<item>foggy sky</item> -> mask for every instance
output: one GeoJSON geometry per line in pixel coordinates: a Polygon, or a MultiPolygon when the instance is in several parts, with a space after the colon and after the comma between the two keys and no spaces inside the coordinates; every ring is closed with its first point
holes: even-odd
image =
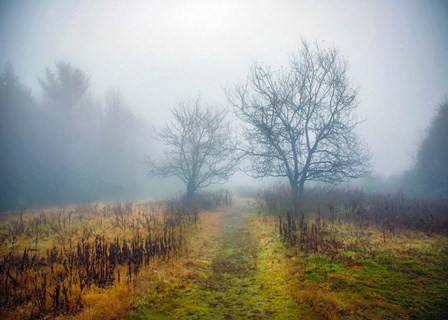
{"type": "Polygon", "coordinates": [[[0,67],[11,62],[24,84],[39,98],[40,93],[37,78],[44,75],[45,67],[53,67],[56,60],[68,61],[90,75],[93,93],[102,94],[109,88],[118,88],[134,112],[156,125],[169,116],[169,109],[181,100],[200,95],[204,101],[221,106],[227,105],[223,89],[245,79],[248,69],[256,59],[276,68],[287,63],[289,55],[299,47],[301,37],[309,41],[316,40],[337,48],[349,61],[352,80],[360,86],[358,115],[367,119],[361,126],[359,132],[370,147],[373,169],[382,174],[389,175],[411,167],[417,144],[422,138],[436,107],[448,94],[448,1],[180,1],[10,1],[0,0],[0,67]]]}

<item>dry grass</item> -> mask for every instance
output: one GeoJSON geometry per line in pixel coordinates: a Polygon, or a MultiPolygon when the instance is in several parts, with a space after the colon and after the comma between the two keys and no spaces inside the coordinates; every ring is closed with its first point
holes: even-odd
{"type": "MultiPolygon", "coordinates": [[[[198,213],[198,223],[183,230],[183,248],[179,253],[155,257],[131,279],[126,278],[127,265],[117,266],[114,272],[120,271],[122,278],[103,288],[93,285],[84,288],[82,295],[82,308],[65,313],[47,312],[37,317],[75,320],[88,319],[226,319],[238,314],[242,318],[263,319],[267,318],[290,319],[380,319],[447,318],[448,302],[448,238],[443,235],[416,230],[397,229],[384,236],[384,229],[374,224],[360,224],[355,221],[340,219],[329,220],[323,218],[317,223],[315,214],[307,216],[307,225],[319,225],[317,245],[306,251],[297,244],[292,245],[278,234],[278,217],[240,212],[246,209],[250,199],[235,198],[236,206],[198,213]],[[329,247],[326,239],[334,240],[338,247],[329,247]]],[[[137,232],[144,236],[144,210],[153,210],[155,222],[164,219],[159,203],[133,205],[131,215],[116,216],[109,204],[99,204],[90,215],[89,207],[73,209],[71,221],[56,208],[43,213],[47,221],[39,226],[38,253],[42,254],[56,245],[68,245],[70,233],[73,241],[88,234],[104,234],[105,241],[113,241],[117,235],[122,239],[132,237],[137,232]]],[[[0,222],[3,234],[16,230],[18,234],[13,243],[8,238],[0,244],[0,252],[5,255],[14,248],[17,255],[26,247],[34,244],[36,239],[31,229],[31,240],[27,234],[27,228],[41,211],[22,215],[21,222],[15,216],[0,222]]],[[[0,307],[0,317],[6,319],[28,319],[32,305],[25,303],[13,308],[0,307]]],[[[159,229],[153,229],[153,236],[164,234],[159,229]]],[[[53,301],[47,296],[47,302],[50,306],[53,301]]]]}
{"type": "MultiPolygon", "coordinates": [[[[129,317],[134,318],[148,318],[174,314],[182,311],[177,309],[179,306],[178,300],[182,292],[191,292],[195,290],[200,290],[197,286],[199,279],[203,278],[206,271],[210,268],[216,247],[220,242],[221,226],[219,222],[222,215],[226,213],[227,208],[222,208],[211,212],[207,211],[199,213],[199,221],[196,228],[189,231],[187,236],[188,240],[187,249],[184,254],[172,260],[168,263],[161,262],[142,272],[139,276],[135,290],[135,294],[132,298],[133,304],[133,311],[130,312],[129,317]]],[[[198,301],[191,301],[190,303],[195,303],[198,301]]]]}
{"type": "Polygon", "coordinates": [[[111,288],[103,289],[94,288],[85,293],[83,297],[84,305],[83,309],[78,313],[74,315],[66,315],[57,317],[56,319],[83,320],[92,320],[101,319],[108,320],[125,318],[127,311],[130,306],[130,300],[133,290],[128,285],[121,283],[111,288]]]}
{"type": "Polygon", "coordinates": [[[114,319],[124,316],[129,308],[131,299],[135,294],[135,284],[140,270],[152,265],[172,260],[186,248],[186,237],[196,222],[197,212],[180,205],[174,204],[163,207],[159,204],[150,204],[115,203],[111,204],[87,204],[59,209],[51,209],[35,212],[26,212],[18,216],[5,217],[0,226],[0,253],[4,258],[0,265],[0,287],[2,294],[0,309],[0,317],[8,319],[45,318],[67,316],[73,317],[114,319]]]}

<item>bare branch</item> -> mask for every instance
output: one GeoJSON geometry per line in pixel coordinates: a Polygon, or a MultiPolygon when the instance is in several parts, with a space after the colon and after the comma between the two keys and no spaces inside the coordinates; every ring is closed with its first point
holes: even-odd
{"type": "Polygon", "coordinates": [[[181,102],[172,112],[173,120],[165,124],[156,134],[165,147],[163,161],[157,162],[147,155],[146,162],[148,174],[154,175],[178,177],[187,187],[186,199],[191,200],[195,191],[213,184],[225,182],[233,174],[239,159],[236,155],[237,151],[234,137],[231,132],[229,123],[226,119],[227,111],[202,106],[198,98],[188,104],[181,102]]]}
{"type": "Polygon", "coordinates": [[[358,103],[356,98],[358,90],[351,82],[347,75],[349,63],[333,48],[327,49],[316,43],[312,45],[303,40],[299,51],[291,57],[288,68],[283,68],[275,72],[262,64],[256,62],[250,70],[247,81],[244,85],[238,85],[232,90],[226,90],[227,98],[233,106],[238,117],[245,122],[243,133],[246,143],[240,148],[250,160],[245,169],[254,177],[279,176],[287,177],[293,190],[302,193],[305,181],[311,180],[335,183],[362,176],[368,172],[368,153],[356,134],[355,129],[360,122],[353,115],[358,103]]]}

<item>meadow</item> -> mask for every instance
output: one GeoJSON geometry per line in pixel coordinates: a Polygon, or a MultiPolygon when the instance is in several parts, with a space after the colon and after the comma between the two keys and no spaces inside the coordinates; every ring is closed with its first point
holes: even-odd
{"type": "Polygon", "coordinates": [[[167,261],[185,250],[187,233],[197,222],[197,209],[184,206],[179,202],[135,204],[128,202],[118,202],[107,204],[99,204],[87,203],[65,208],[53,208],[36,211],[23,211],[4,217],[1,226],[0,251],[2,255],[0,293],[1,313],[7,318],[45,318],[49,316],[72,315],[96,301],[109,304],[113,303],[116,308],[126,310],[128,292],[142,268],[160,261],[167,261]]]}
{"type": "Polygon", "coordinates": [[[152,201],[144,203],[119,202],[111,203],[86,203],[68,207],[14,212],[3,215],[0,224],[0,317],[6,319],[280,319],[448,319],[448,270],[447,203],[441,200],[413,199],[400,194],[367,196],[360,191],[312,189],[298,204],[284,188],[275,188],[244,197],[222,192],[201,196],[195,206],[187,206],[179,201],[152,201]]]}
{"type": "Polygon", "coordinates": [[[285,189],[264,191],[257,204],[258,213],[266,218],[270,225],[276,229],[275,236],[280,238],[288,270],[288,281],[291,285],[291,293],[297,301],[312,307],[321,318],[335,319],[342,318],[365,319],[446,319],[448,315],[448,203],[444,200],[410,198],[402,194],[387,194],[365,195],[360,191],[328,190],[317,189],[310,192],[299,206],[295,208],[285,189]]]}

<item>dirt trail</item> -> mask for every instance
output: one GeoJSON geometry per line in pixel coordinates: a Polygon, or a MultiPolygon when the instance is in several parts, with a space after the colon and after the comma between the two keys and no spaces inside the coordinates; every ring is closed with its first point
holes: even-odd
{"type": "Polygon", "coordinates": [[[226,214],[221,217],[222,228],[222,242],[212,262],[212,274],[200,284],[202,289],[216,293],[207,297],[207,302],[214,311],[216,315],[220,315],[227,319],[247,319],[258,318],[262,313],[254,303],[254,299],[259,293],[260,287],[256,286],[257,262],[257,244],[247,228],[247,222],[242,213],[242,208],[235,207],[230,213],[226,214]]]}
{"type": "Polygon", "coordinates": [[[291,298],[286,280],[287,276],[280,244],[272,229],[272,225],[266,225],[254,214],[247,212],[247,208],[241,204],[237,204],[221,213],[215,218],[216,227],[211,233],[208,229],[208,224],[202,224],[198,231],[197,238],[193,244],[194,251],[200,251],[186,264],[189,269],[189,276],[175,278],[169,286],[166,279],[162,285],[158,284],[154,287],[160,292],[160,287],[163,287],[163,298],[154,298],[151,303],[147,300],[141,304],[140,310],[131,319],[293,319],[300,319],[308,310],[291,298]]]}
{"type": "Polygon", "coordinates": [[[279,243],[273,239],[272,226],[266,226],[253,214],[247,213],[248,209],[240,204],[233,207],[220,217],[221,233],[216,241],[220,241],[213,257],[207,276],[199,281],[197,300],[199,300],[205,311],[202,315],[191,313],[192,319],[299,319],[305,310],[290,297],[285,272],[287,272],[282,264],[282,255],[276,247],[279,243]]]}

